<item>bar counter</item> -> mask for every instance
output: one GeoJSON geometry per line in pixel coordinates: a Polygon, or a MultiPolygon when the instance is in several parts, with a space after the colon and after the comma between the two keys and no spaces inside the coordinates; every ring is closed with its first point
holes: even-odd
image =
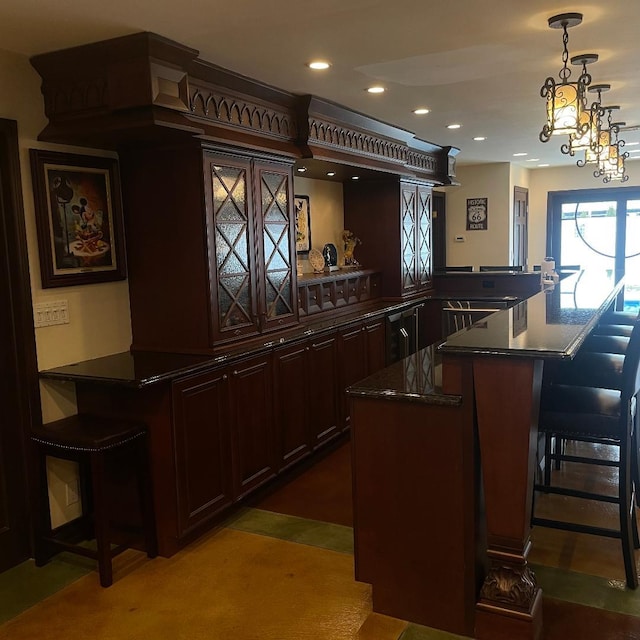
{"type": "Polygon", "coordinates": [[[419,352],[350,388],[354,477],[354,530],[357,579],[373,584],[373,610],[478,639],[530,640],[542,637],[541,591],[526,561],[531,546],[530,524],[537,443],[537,423],[544,360],[571,359],[621,290],[623,283],[607,273],[582,271],[542,290],[511,308],[497,312],[450,336],[444,343],[419,352]]]}

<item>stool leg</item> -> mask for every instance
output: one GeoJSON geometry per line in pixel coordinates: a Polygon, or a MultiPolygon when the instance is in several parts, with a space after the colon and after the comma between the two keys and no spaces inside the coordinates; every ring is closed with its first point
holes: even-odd
{"type": "Polygon", "coordinates": [[[631,487],[632,482],[630,438],[622,441],[620,447],[619,488],[619,510],[621,539],[627,586],[631,589],[635,589],[639,586],[634,551],[634,537],[637,538],[637,531],[634,532],[635,522],[631,523],[631,517],[635,518],[635,507],[631,487]]]}
{"type": "Polygon", "coordinates": [[[104,453],[94,451],[91,455],[91,466],[94,520],[95,536],[97,548],[97,555],[100,583],[104,587],[111,586],[113,581],[112,572],[112,557],[109,537],[109,520],[104,493],[104,453]]]}
{"type": "Polygon", "coordinates": [[[138,470],[137,475],[139,498],[145,541],[145,549],[149,558],[153,558],[157,556],[157,539],[156,534],[154,509],[148,446],[148,436],[138,439],[137,455],[138,457],[138,470]]]}
{"type": "Polygon", "coordinates": [[[550,486],[551,482],[551,468],[552,462],[551,458],[552,450],[551,441],[554,436],[550,433],[545,433],[545,456],[544,479],[544,486],[550,486]]]}
{"type": "Polygon", "coordinates": [[[37,491],[36,512],[34,516],[34,557],[36,566],[40,567],[46,564],[55,553],[51,545],[46,543],[46,538],[51,536],[50,501],[49,503],[46,457],[45,453],[38,445],[34,445],[34,454],[36,457],[34,468],[36,472],[36,481],[37,491]]]}

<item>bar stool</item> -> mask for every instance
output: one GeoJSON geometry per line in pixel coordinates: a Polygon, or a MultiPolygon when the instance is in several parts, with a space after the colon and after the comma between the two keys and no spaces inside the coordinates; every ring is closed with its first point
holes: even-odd
{"type": "MultiPolygon", "coordinates": [[[[574,377],[556,372],[553,378],[543,384],[539,425],[539,431],[545,435],[545,483],[533,485],[537,491],[617,504],[619,513],[619,529],[611,529],[536,517],[534,508],[533,525],[549,527],[621,539],[627,585],[634,590],[638,585],[634,548],[640,548],[635,512],[634,488],[638,489],[638,424],[637,403],[640,392],[640,320],[634,326],[623,361],[621,374],[613,366],[610,380],[600,379],[600,386],[592,385],[596,378],[574,377]],[[618,467],[618,484],[616,496],[607,495],[551,485],[551,460],[618,467]],[[567,455],[561,451],[552,451],[549,444],[551,437],[584,442],[609,444],[619,448],[618,460],[614,461],[584,456],[567,455]]],[[[577,366],[573,376],[589,376],[578,372],[582,367],[577,366]]]]}
{"type": "Polygon", "coordinates": [[[109,509],[106,497],[106,463],[110,457],[129,452],[134,455],[139,505],[142,521],[142,530],[147,554],[151,559],[157,555],[157,547],[148,458],[147,433],[144,425],[86,415],[77,415],[32,428],[31,437],[37,458],[36,471],[38,475],[38,502],[35,517],[35,559],[37,567],[44,565],[57,553],[64,550],[97,560],[101,586],[108,587],[113,583],[111,559],[132,545],[123,543],[112,546],[109,509]],[[51,526],[46,467],[46,455],[78,462],[80,467],[82,516],[79,522],[82,526],[72,539],[67,539],[70,527],[62,527],[54,531],[51,526]],[[85,546],[80,543],[95,536],[96,546],[95,550],[85,546]],[[85,481],[88,475],[91,479],[90,483],[85,481]]]}

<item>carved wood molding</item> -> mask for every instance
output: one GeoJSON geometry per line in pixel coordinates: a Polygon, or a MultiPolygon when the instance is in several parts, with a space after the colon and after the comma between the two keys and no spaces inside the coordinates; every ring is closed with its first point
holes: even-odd
{"type": "Polygon", "coordinates": [[[108,85],[106,79],[101,77],[96,77],[85,81],[77,81],[67,84],[59,84],[51,85],[43,82],[42,90],[45,104],[45,112],[49,118],[65,116],[76,113],[106,109],[108,101],[108,85]]]}
{"type": "Polygon", "coordinates": [[[277,110],[271,107],[250,101],[245,98],[224,93],[217,88],[212,88],[202,84],[190,82],[190,101],[189,106],[192,114],[220,124],[242,128],[248,131],[292,141],[297,137],[297,128],[294,116],[284,110],[277,110]]]}
{"type": "Polygon", "coordinates": [[[486,601],[503,605],[525,611],[529,611],[535,599],[538,589],[534,573],[528,565],[513,566],[499,565],[493,563],[481,589],[480,596],[481,601],[486,601]]]}
{"type": "Polygon", "coordinates": [[[416,151],[408,150],[406,163],[408,167],[417,169],[421,171],[435,175],[437,173],[438,163],[437,159],[435,157],[416,151]]]}
{"type": "Polygon", "coordinates": [[[315,118],[309,118],[308,124],[309,128],[308,142],[331,147],[373,157],[379,158],[399,164],[405,164],[407,156],[407,146],[401,143],[392,142],[383,138],[363,133],[359,131],[315,118]]]}

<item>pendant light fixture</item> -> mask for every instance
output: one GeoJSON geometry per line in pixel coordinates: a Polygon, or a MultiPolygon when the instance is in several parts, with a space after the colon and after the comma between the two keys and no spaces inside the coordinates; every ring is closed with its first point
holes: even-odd
{"type": "Polygon", "coordinates": [[[578,131],[570,134],[568,142],[561,145],[561,152],[574,157],[576,151],[585,149],[594,145],[597,139],[598,129],[598,119],[601,101],[601,93],[608,90],[611,86],[606,84],[591,85],[591,76],[587,70],[587,65],[597,61],[598,59],[598,54],[591,53],[589,54],[582,54],[571,58],[571,64],[582,64],[582,77],[588,78],[588,84],[590,85],[583,95],[583,101],[579,118],[579,124],[578,131]],[[587,91],[590,92],[598,91],[598,96],[589,107],[587,103],[587,91]]]}
{"type": "Polygon", "coordinates": [[[580,122],[580,117],[583,107],[585,90],[591,79],[589,74],[583,73],[576,82],[570,82],[571,70],[567,64],[569,60],[568,43],[568,29],[581,24],[583,15],[579,13],[565,13],[548,18],[549,27],[563,30],[563,48],[562,59],[563,65],[558,75],[560,79],[559,84],[551,75],[546,79],[540,90],[540,95],[547,100],[547,120],[538,136],[542,142],[548,142],[551,136],[563,134],[581,136],[587,132],[589,124],[580,122]]]}
{"type": "Polygon", "coordinates": [[[626,182],[629,178],[626,172],[625,160],[629,157],[628,152],[624,152],[625,141],[619,138],[620,129],[626,125],[626,122],[616,122],[611,124],[610,132],[611,140],[608,157],[601,165],[601,174],[605,183],[616,181],[626,182]]]}

